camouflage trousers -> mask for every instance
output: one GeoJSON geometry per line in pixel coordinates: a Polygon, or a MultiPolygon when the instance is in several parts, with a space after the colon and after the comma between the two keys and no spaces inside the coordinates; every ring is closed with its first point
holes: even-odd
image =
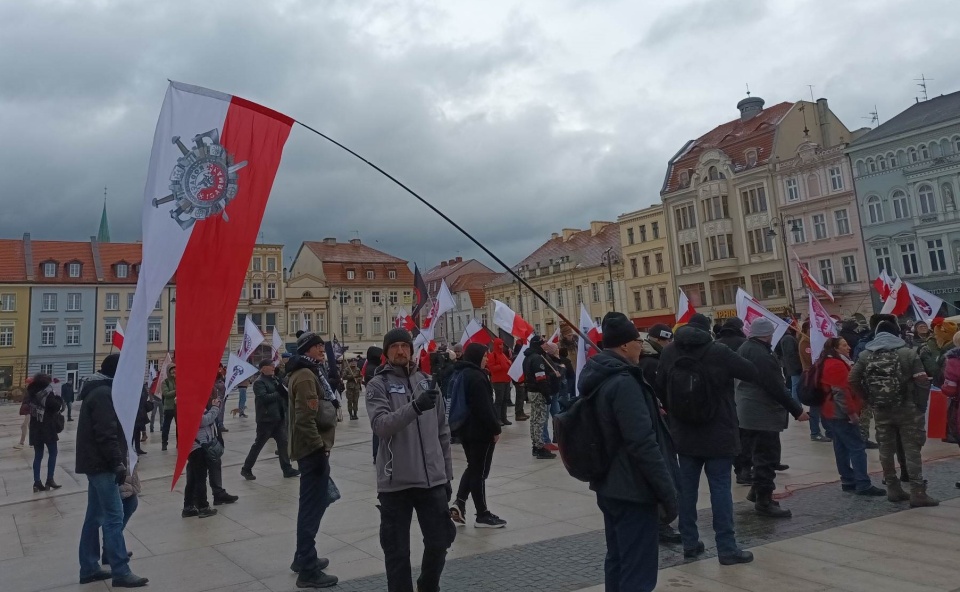
{"type": "Polygon", "coordinates": [[[923,484],[921,450],[926,440],[925,421],[925,414],[912,406],[887,409],[874,409],[877,440],[879,447],[879,456],[885,479],[889,480],[897,477],[897,469],[895,458],[897,451],[897,440],[898,434],[902,443],[907,469],[912,483],[923,484]]]}
{"type": "Polygon", "coordinates": [[[529,425],[531,438],[533,447],[538,449],[544,447],[543,436],[543,431],[547,421],[548,415],[548,409],[544,398],[542,394],[528,391],[527,395],[530,406],[530,416],[529,425]]]}
{"type": "Polygon", "coordinates": [[[353,390],[351,389],[347,389],[346,393],[348,405],[348,412],[351,417],[357,416],[358,412],[358,402],[360,394],[360,389],[353,390]]]}
{"type": "Polygon", "coordinates": [[[870,425],[874,418],[874,411],[872,407],[865,404],[860,414],[860,422],[859,424],[860,432],[864,442],[870,440],[870,425]]]}

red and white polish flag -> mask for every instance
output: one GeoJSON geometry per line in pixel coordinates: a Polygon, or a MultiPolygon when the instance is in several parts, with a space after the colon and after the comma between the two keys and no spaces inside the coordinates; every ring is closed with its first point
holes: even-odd
{"type": "Polygon", "coordinates": [[[744,321],[744,326],[743,331],[749,337],[750,333],[749,329],[754,320],[761,317],[768,318],[775,326],[775,330],[772,337],[771,343],[771,347],[775,347],[779,341],[786,333],[789,328],[789,324],[781,318],[775,315],[763,306],[751,295],[739,287],[736,296],[737,317],[744,321]]]}
{"type": "Polygon", "coordinates": [[[893,288],[894,283],[884,268],[873,282],[873,286],[880,296],[881,301],[885,301],[889,296],[893,288]]]}
{"type": "Polygon", "coordinates": [[[809,271],[806,265],[802,263],[794,251],[793,255],[801,278],[803,283],[809,291],[819,296],[828,298],[831,302],[835,302],[835,298],[831,291],[820,283],[809,271]]]}
{"type": "Polygon", "coordinates": [[[898,277],[893,284],[884,302],[881,312],[883,314],[891,314],[899,317],[905,313],[911,307],[911,300],[907,284],[898,277]]]}
{"type": "Polygon", "coordinates": [[[475,319],[471,319],[466,327],[463,335],[459,343],[463,347],[472,343],[479,343],[483,345],[488,345],[492,342],[492,338],[489,332],[475,319]]]}
{"type": "Polygon", "coordinates": [[[822,353],[826,340],[830,338],[834,338],[839,336],[839,334],[836,323],[819,301],[813,291],[808,290],[809,304],[809,315],[810,323],[809,327],[810,339],[811,357],[813,361],[817,361],[822,353]]]}
{"type": "Polygon", "coordinates": [[[494,300],[495,309],[494,312],[494,324],[506,331],[515,337],[526,340],[534,334],[534,328],[527,322],[522,317],[501,301],[494,300]]]}
{"type": "Polygon", "coordinates": [[[676,324],[683,324],[688,323],[690,319],[696,312],[696,310],[691,303],[682,289],[678,289],[679,295],[676,317],[676,324]]]}
{"type": "Polygon", "coordinates": [[[122,350],[124,342],[125,337],[122,325],[118,319],[112,334],[111,341],[113,347],[116,347],[117,350],[122,350]]]}
{"type": "MultiPolygon", "coordinates": [[[[581,304],[579,327],[580,331],[589,338],[592,343],[599,346],[602,339],[602,335],[601,330],[590,315],[584,304],[581,304]]],[[[587,359],[598,353],[598,349],[588,345],[581,337],[578,341],[578,349],[575,369],[576,391],[579,397],[579,378],[587,359]]]]}
{"type": "MultiPolygon", "coordinates": [[[[179,477],[195,437],[234,319],[234,310],[293,119],[239,97],[176,82],[169,83],[155,132],[142,206],[143,257],[132,309],[125,333],[124,347],[113,385],[115,407],[127,440],[132,438],[146,362],[147,328],[149,316],[166,283],[176,272],[178,309],[176,322],[178,373],[178,452],[173,481],[179,477]]],[[[136,462],[135,452],[130,456],[131,468],[136,462]]]]}

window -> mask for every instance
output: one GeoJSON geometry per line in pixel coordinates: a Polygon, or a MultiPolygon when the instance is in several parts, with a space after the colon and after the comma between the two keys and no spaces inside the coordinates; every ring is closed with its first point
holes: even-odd
{"type": "Polygon", "coordinates": [[[652,222],[651,224],[651,228],[652,234],[654,239],[658,239],[660,238],[659,227],[659,223],[657,222],[652,222]]]}
{"type": "Polygon", "coordinates": [[[79,278],[81,274],[81,267],[80,263],[73,262],[75,263],[69,263],[67,267],[68,276],[72,278],[79,278]]]}
{"type": "Polygon", "coordinates": [[[261,332],[263,331],[263,323],[262,325],[263,317],[263,313],[251,313],[250,318],[254,325],[256,325],[261,332]]]}
{"type": "Polygon", "coordinates": [[[535,297],[531,297],[532,303],[532,310],[539,310],[539,299],[535,297]]]}
{"type": "Polygon", "coordinates": [[[685,293],[691,305],[695,307],[704,306],[706,305],[706,296],[705,283],[700,283],[684,285],[679,286],[681,290],[685,293]]]}
{"type": "Polygon", "coordinates": [[[126,263],[118,263],[116,266],[116,274],[117,278],[123,279],[128,277],[129,267],[126,263]]]}
{"type": "Polygon", "coordinates": [[[885,270],[887,271],[888,275],[894,273],[891,260],[889,247],[883,246],[885,247],[878,247],[874,249],[877,264],[878,272],[879,273],[885,270]]]}
{"type": "Polygon", "coordinates": [[[366,279],[369,280],[374,280],[375,278],[375,271],[373,270],[367,270],[366,273],[366,279]]]}
{"type": "Polygon", "coordinates": [[[918,162],[919,159],[918,154],[915,148],[909,148],[907,152],[909,158],[912,163],[918,162]]]}
{"type": "Polygon", "coordinates": [[[793,226],[796,230],[791,232],[793,239],[793,245],[801,244],[806,242],[804,222],[803,218],[796,218],[792,221],[793,226]]]}
{"type": "Polygon", "coordinates": [[[6,326],[0,326],[0,347],[12,347],[14,344],[13,337],[14,339],[14,327],[5,325],[6,326]]]}
{"type": "Polygon", "coordinates": [[[821,194],[818,175],[812,174],[807,176],[807,192],[809,197],[819,197],[821,194]]]}
{"type": "Polygon", "coordinates": [[[41,341],[40,345],[46,347],[55,345],[56,326],[52,323],[46,323],[41,326],[41,341]]]}
{"type": "Polygon", "coordinates": [[[882,206],[879,197],[875,196],[872,196],[867,199],[868,219],[871,224],[875,224],[882,223],[884,220],[882,206]]]}
{"type": "Polygon", "coordinates": [[[733,278],[733,279],[713,281],[710,282],[711,290],[711,294],[713,305],[726,305],[735,304],[737,290],[745,285],[743,283],[743,278],[733,278]]]}
{"type": "Polygon", "coordinates": [[[900,244],[900,251],[905,275],[914,275],[919,273],[919,268],[915,245],[911,243],[900,244]]]}
{"type": "Polygon", "coordinates": [[[381,292],[379,291],[372,291],[371,294],[371,303],[377,305],[381,304],[381,292]]]}
{"type": "Polygon", "coordinates": [[[828,172],[830,180],[832,190],[837,191],[842,190],[844,186],[843,183],[842,169],[838,166],[836,167],[831,167],[828,172]]]}
{"type": "Polygon", "coordinates": [[[599,284],[595,282],[591,284],[592,296],[592,302],[599,302],[600,300],[599,284]]]}
{"type": "Polygon", "coordinates": [[[645,289],[647,309],[652,309],[655,307],[654,298],[654,294],[652,289],[645,289]]]}
{"type": "Polygon", "coordinates": [[[353,294],[353,303],[356,304],[363,304],[363,292],[361,291],[354,291],[353,294]]]}
{"type": "Polygon", "coordinates": [[[412,291],[408,290],[404,290],[402,294],[404,304],[412,304],[413,302],[412,295],[412,291]]]}
{"type": "Polygon", "coordinates": [[[347,304],[350,299],[349,292],[343,289],[339,289],[336,293],[338,301],[341,306],[347,304]]]}
{"type": "Polygon", "coordinates": [[[746,157],[747,165],[751,167],[756,165],[757,161],[757,152],[754,150],[750,150],[746,152],[746,157]]]}
{"type": "Polygon", "coordinates": [[[679,248],[680,252],[680,262],[682,267],[688,267],[702,264],[701,263],[699,242],[681,244],[679,248]]]}
{"type": "Polygon", "coordinates": [[[46,312],[57,311],[57,295],[54,293],[42,293],[42,311],[46,312]]]}
{"type": "Polygon", "coordinates": [[[878,167],[880,171],[885,171],[887,167],[887,163],[884,157],[882,155],[877,158],[878,167]]]}
{"type": "Polygon", "coordinates": [[[354,280],[355,278],[355,270],[351,269],[350,269],[346,271],[346,279],[350,280],[354,280]]]}
{"type": "Polygon", "coordinates": [[[634,231],[632,227],[626,229],[628,246],[629,245],[633,245],[634,243],[634,231]]]}
{"type": "Polygon", "coordinates": [[[245,300],[249,298],[247,285],[248,284],[244,283],[241,288],[241,292],[240,297],[241,300],[245,300]]]}
{"type": "Polygon", "coordinates": [[[267,258],[267,271],[270,272],[275,272],[276,270],[276,259],[272,257],[268,257],[270,258],[267,258]]]}
{"type": "Polygon", "coordinates": [[[56,277],[57,267],[56,263],[52,262],[47,262],[43,264],[43,271],[44,277],[51,278],[56,277]]]}
{"type": "Polygon", "coordinates": [[[277,299],[277,284],[274,282],[267,282],[267,299],[277,299]]]}
{"type": "Polygon", "coordinates": [[[372,316],[372,330],[374,335],[378,335],[382,334],[382,320],[380,316],[372,316]]]}
{"type": "Polygon", "coordinates": [[[819,240],[827,238],[827,227],[824,214],[814,214],[812,217],[814,232],[814,239],[819,240]]]}
{"type": "Polygon", "coordinates": [[[832,261],[829,259],[822,259],[818,261],[820,276],[820,280],[823,285],[829,285],[834,283],[834,279],[832,265],[832,261]]]}
{"type": "Polygon", "coordinates": [[[637,259],[633,256],[630,260],[631,271],[632,277],[636,278],[638,275],[638,268],[637,259]]]}
{"type": "Polygon", "coordinates": [[[892,152],[887,154],[888,167],[891,169],[895,169],[898,165],[897,157],[892,152]]]}
{"type": "Polygon", "coordinates": [[[709,180],[718,180],[722,177],[719,172],[716,166],[711,166],[708,170],[708,174],[709,180]]]}
{"type": "Polygon", "coordinates": [[[764,187],[758,186],[741,192],[744,212],[747,214],[753,214],[767,211],[767,202],[764,187]]]}
{"type": "Polygon", "coordinates": [[[688,171],[681,171],[680,174],[680,187],[687,187],[689,183],[690,176],[688,171]]]}
{"type": "Polygon", "coordinates": [[[642,242],[646,242],[647,238],[646,229],[646,225],[641,224],[640,226],[639,224],[639,229],[640,241],[642,242]]]}
{"type": "Polygon", "coordinates": [[[243,336],[243,329],[247,320],[247,314],[239,311],[237,314],[237,333],[243,336]]]}
{"type": "Polygon", "coordinates": [[[557,288],[557,306],[560,307],[564,306],[563,288],[559,288],[558,290],[557,288]]]}
{"type": "Polygon", "coordinates": [[[642,262],[644,274],[646,276],[650,275],[651,271],[650,261],[649,256],[642,256],[642,262]]]}
{"type": "Polygon", "coordinates": [[[663,253],[659,252],[655,254],[655,261],[656,265],[657,273],[664,273],[663,257],[663,253]]]}
{"type": "Polygon", "coordinates": [[[252,285],[251,295],[253,300],[258,300],[262,299],[262,282],[253,282],[252,285]]]}
{"type": "Polygon", "coordinates": [[[695,209],[693,204],[691,203],[676,208],[675,213],[676,225],[678,230],[690,229],[695,227],[696,223],[695,209]]]}
{"type": "Polygon", "coordinates": [[[356,334],[358,337],[364,335],[363,326],[363,317],[357,317],[355,324],[356,334]]]}
{"type": "Polygon", "coordinates": [[[873,158],[869,158],[868,157],[867,162],[868,169],[870,173],[876,173],[877,171],[877,167],[876,163],[873,158]]]}
{"type": "Polygon", "coordinates": [[[918,197],[920,205],[920,213],[924,215],[929,214],[933,214],[937,211],[933,188],[929,185],[925,184],[918,187],[918,197]]]}
{"type": "Polygon", "coordinates": [[[947,270],[945,256],[943,241],[941,238],[937,238],[926,241],[932,272],[941,272],[947,270]]]}
{"type": "Polygon", "coordinates": [[[894,216],[895,219],[905,219],[910,217],[909,201],[906,194],[900,190],[895,190],[891,196],[893,208],[894,216]]]}
{"type": "Polygon", "coordinates": [[[576,304],[580,304],[584,302],[583,297],[583,293],[582,286],[578,284],[575,288],[576,298],[576,304]]]}
{"type": "Polygon", "coordinates": [[[129,310],[128,311],[132,309],[135,293],[129,293],[127,294],[126,305],[126,310],[129,310]]]}
{"type": "Polygon", "coordinates": [[[856,265],[855,256],[851,255],[841,257],[841,259],[844,271],[844,278],[847,283],[853,283],[858,281],[858,274],[856,265]]]}
{"type": "Polygon", "coordinates": [[[729,218],[729,212],[727,196],[716,196],[705,199],[703,203],[704,216],[707,221],[729,218]]]}
{"type": "Polygon", "coordinates": [[[12,312],[16,310],[16,294],[0,294],[0,311],[7,312],[12,312]]]}
{"type": "Polygon", "coordinates": [[[606,285],[607,299],[610,302],[614,302],[614,294],[613,283],[610,279],[605,282],[606,285]]]}
{"type": "Polygon", "coordinates": [[[837,235],[841,236],[851,234],[850,224],[847,210],[837,210],[834,212],[835,216],[837,235]]]}
{"type": "Polygon", "coordinates": [[[795,201],[800,199],[798,181],[794,178],[788,178],[785,183],[786,187],[788,201],[795,201]]]}
{"type": "Polygon", "coordinates": [[[753,275],[751,278],[752,288],[752,292],[755,297],[763,299],[784,297],[786,292],[784,282],[783,273],[779,271],[776,272],[753,275]]]}
{"type": "Polygon", "coordinates": [[[389,305],[393,306],[398,304],[399,300],[398,291],[390,291],[388,295],[388,301],[389,305]]]}
{"type": "Polygon", "coordinates": [[[81,293],[67,293],[67,306],[66,310],[72,312],[81,311],[81,293]]]}
{"type": "Polygon", "coordinates": [[[120,293],[107,293],[105,296],[105,310],[112,311],[116,311],[120,310],[120,293]]]}
{"type": "Polygon", "coordinates": [[[316,316],[316,322],[317,332],[323,334],[321,333],[326,333],[325,317],[325,313],[318,312],[316,316]]]}
{"type": "Polygon", "coordinates": [[[954,137],[953,142],[954,151],[957,153],[960,153],[960,136],[956,136],[958,137],[954,137]]]}
{"type": "Polygon", "coordinates": [[[659,295],[660,308],[667,308],[667,292],[665,287],[661,287],[658,289],[659,295]]]}
{"type": "Polygon", "coordinates": [[[256,272],[258,272],[262,270],[262,261],[261,257],[254,257],[252,260],[252,270],[256,272]]]}
{"type": "Polygon", "coordinates": [[[732,234],[721,235],[708,237],[708,244],[711,260],[716,260],[734,257],[733,238],[732,234]]]}
{"type": "Polygon", "coordinates": [[[770,228],[761,228],[752,230],[748,232],[748,239],[749,251],[751,255],[773,252],[773,237],[769,235],[770,228]]]}
{"type": "Polygon", "coordinates": [[[396,270],[389,270],[388,273],[388,279],[394,280],[397,279],[397,274],[396,270]]]}
{"type": "MultiPolygon", "coordinates": [[[[303,312],[303,319],[301,325],[302,329],[309,332],[313,330],[312,316],[312,312],[303,312]]],[[[321,316],[318,312],[318,325],[321,316]]],[[[319,325],[318,330],[319,332],[319,325]]]]}
{"type": "Polygon", "coordinates": [[[926,145],[921,145],[919,149],[920,157],[922,160],[926,160],[930,158],[930,156],[928,148],[926,145]]]}
{"type": "Polygon", "coordinates": [[[642,306],[642,302],[641,293],[638,289],[633,291],[634,306],[634,310],[639,311],[643,310],[642,306]]]}
{"type": "Polygon", "coordinates": [[[53,375],[53,363],[41,363],[40,366],[40,373],[42,374],[53,375]]]}
{"type": "Polygon", "coordinates": [[[267,312],[266,315],[266,320],[265,333],[272,333],[277,324],[277,313],[273,312],[267,312]]]}
{"type": "Polygon", "coordinates": [[[159,343],[161,340],[161,321],[158,319],[150,319],[148,322],[148,343],[159,343]]]}

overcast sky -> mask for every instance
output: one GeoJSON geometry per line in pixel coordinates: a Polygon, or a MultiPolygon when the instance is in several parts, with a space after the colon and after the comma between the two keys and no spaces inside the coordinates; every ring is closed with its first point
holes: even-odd
{"type": "MultiPolygon", "coordinates": [[[[823,96],[851,130],[866,125],[875,104],[883,121],[912,104],[919,91],[913,79],[926,74],[931,96],[960,90],[960,61],[956,60],[960,6],[955,0],[729,1],[563,0],[402,2],[394,0],[98,1],[0,0],[0,237],[83,240],[96,233],[105,185],[113,240],[138,241],[143,188],[153,134],[168,78],[220,90],[272,107],[329,134],[380,165],[439,207],[512,265],[562,227],[579,227],[657,202],[667,161],[685,142],[738,115],[734,105],[745,96],[745,83],[769,105],[788,100],[823,96]]],[[[428,268],[446,257],[481,255],[475,246],[399,188],[346,153],[301,128],[293,128],[261,229],[266,242],[284,242],[288,261],[302,240],[354,238],[428,268]]]]}

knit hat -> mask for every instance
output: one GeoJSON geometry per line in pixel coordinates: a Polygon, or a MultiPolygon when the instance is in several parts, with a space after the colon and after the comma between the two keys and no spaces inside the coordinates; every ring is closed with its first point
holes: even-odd
{"type": "Polygon", "coordinates": [[[745,325],[744,321],[738,317],[730,317],[723,322],[723,327],[728,328],[734,328],[738,330],[742,330],[745,325]]]}
{"type": "Polygon", "coordinates": [[[273,361],[265,358],[265,359],[261,360],[258,365],[258,369],[261,369],[267,366],[271,366],[273,365],[273,361]]]}
{"type": "Polygon", "coordinates": [[[487,352],[487,349],[485,345],[478,343],[470,343],[464,350],[462,359],[467,362],[473,363],[480,366],[487,352]]]}
{"type": "Polygon", "coordinates": [[[670,327],[665,324],[659,324],[659,323],[652,326],[648,331],[648,336],[655,339],[670,339],[673,337],[673,333],[670,328],[670,327]]]}
{"type": "Polygon", "coordinates": [[[687,324],[701,330],[705,331],[709,333],[711,331],[711,327],[710,320],[704,315],[700,313],[695,313],[690,319],[687,324]]]}
{"type": "Polygon", "coordinates": [[[543,344],[543,348],[546,353],[552,356],[559,356],[559,349],[558,345],[552,342],[548,341],[543,344]]]}
{"type": "Polygon", "coordinates": [[[120,357],[120,353],[114,353],[109,355],[101,362],[100,373],[111,378],[115,376],[116,371],[120,357]]]}
{"type": "Polygon", "coordinates": [[[768,337],[773,335],[776,328],[773,322],[764,317],[759,317],[752,322],[750,328],[750,337],[768,337]]]}
{"type": "Polygon", "coordinates": [[[901,334],[899,325],[896,324],[887,320],[881,320],[877,325],[875,329],[875,336],[879,336],[880,333],[887,333],[899,337],[901,334]]]}
{"type": "Polygon", "coordinates": [[[611,312],[605,315],[601,323],[603,347],[607,349],[618,347],[638,339],[640,335],[635,325],[623,313],[611,312]]]}
{"type": "Polygon", "coordinates": [[[463,351],[463,347],[459,342],[452,347],[453,352],[458,353],[462,353],[463,351]]]}
{"type": "Polygon", "coordinates": [[[885,321],[897,325],[898,323],[896,315],[881,313],[872,314],[869,320],[869,325],[875,332],[880,323],[885,321]]]}
{"type": "Polygon", "coordinates": [[[324,342],[320,336],[315,333],[307,331],[301,334],[296,343],[297,351],[300,355],[304,354],[316,345],[323,345],[324,342]]]}
{"type": "Polygon", "coordinates": [[[387,352],[392,344],[399,343],[405,343],[409,345],[412,351],[413,345],[413,340],[410,332],[402,328],[394,328],[387,332],[383,340],[383,352],[387,352]]]}

